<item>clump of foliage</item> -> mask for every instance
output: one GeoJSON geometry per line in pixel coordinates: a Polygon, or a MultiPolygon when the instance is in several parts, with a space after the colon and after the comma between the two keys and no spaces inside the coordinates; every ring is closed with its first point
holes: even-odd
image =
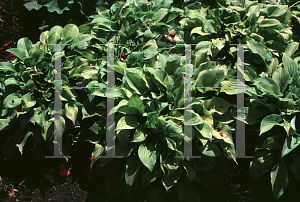
{"type": "Polygon", "coordinates": [[[38,10],[43,7],[47,7],[48,12],[55,12],[59,14],[63,14],[64,10],[65,11],[71,10],[73,5],[75,4],[79,4],[81,8],[80,11],[83,14],[88,17],[90,15],[95,13],[96,9],[102,9],[104,8],[112,2],[114,3],[115,1],[92,0],[59,0],[61,1],[55,0],[24,0],[24,6],[30,11],[34,9],[34,10],[38,10]]]}
{"type": "Polygon", "coordinates": [[[300,74],[299,35],[295,34],[299,28],[300,16],[298,11],[292,10],[286,5],[275,5],[260,3],[256,1],[218,1],[213,5],[209,5],[205,2],[187,1],[184,8],[171,7],[172,1],[155,0],[150,2],[142,0],[115,3],[110,9],[99,10],[97,14],[90,16],[91,21],[80,26],[69,24],[64,27],[58,26],[42,33],[39,42],[33,44],[26,38],[20,39],[16,48],[7,50],[17,57],[13,62],[0,62],[0,71],[2,87],[0,94],[1,103],[0,108],[0,134],[9,135],[4,150],[7,159],[21,152],[23,147],[28,141],[34,142],[32,151],[39,160],[44,158],[44,151],[53,152],[53,130],[55,122],[54,117],[54,75],[55,47],[46,44],[69,43],[70,46],[62,45],[62,86],[93,86],[101,89],[63,89],[61,98],[63,105],[61,124],[65,140],[63,154],[69,155],[68,148],[75,142],[90,142],[96,146],[90,158],[94,161],[91,167],[100,175],[105,176],[105,185],[108,193],[112,196],[123,191],[130,195],[140,188],[147,188],[150,201],[163,201],[165,192],[175,186],[180,201],[201,201],[195,183],[201,183],[208,187],[223,180],[223,176],[232,173],[228,162],[235,161],[235,121],[244,121],[247,125],[246,137],[250,136],[253,141],[248,147],[256,147],[255,156],[250,166],[251,176],[257,178],[270,171],[273,192],[276,199],[281,196],[289,181],[294,177],[299,181],[299,148],[300,74]],[[184,110],[184,96],[185,50],[184,43],[198,44],[192,50],[192,101],[191,108],[192,118],[185,123],[184,110]],[[114,90],[114,112],[106,112],[107,60],[107,46],[99,45],[107,43],[123,44],[114,48],[116,84],[114,90]],[[124,159],[104,159],[106,136],[106,115],[115,112],[116,129],[116,156],[124,156],[124,159]],[[232,43],[245,43],[245,92],[241,89],[225,88],[242,83],[236,77],[241,61],[237,61],[237,48],[232,43]],[[236,114],[235,96],[239,93],[245,93],[245,119],[239,120],[236,114]],[[183,159],[184,141],[191,141],[193,145],[193,155],[202,157],[183,159]],[[184,138],[184,125],[192,125],[192,139],[184,138]],[[207,86],[219,87],[214,89],[207,86]]]}

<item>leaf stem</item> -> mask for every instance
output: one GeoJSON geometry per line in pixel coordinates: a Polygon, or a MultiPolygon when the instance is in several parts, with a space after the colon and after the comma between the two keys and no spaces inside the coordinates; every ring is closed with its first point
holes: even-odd
{"type": "Polygon", "coordinates": [[[300,3],[300,1],[297,1],[297,2],[291,5],[288,9],[289,9],[299,3],[300,3]]]}

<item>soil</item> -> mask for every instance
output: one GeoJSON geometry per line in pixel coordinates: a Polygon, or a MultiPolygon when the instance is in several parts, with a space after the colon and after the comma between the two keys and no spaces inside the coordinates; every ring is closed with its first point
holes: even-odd
{"type": "MultiPolygon", "coordinates": [[[[2,179],[0,183],[0,201],[20,201],[24,202],[49,201],[62,201],[113,202],[129,201],[138,202],[146,202],[146,189],[142,189],[135,192],[130,199],[124,192],[110,198],[105,190],[105,183],[103,177],[96,176],[94,172],[89,172],[89,159],[92,149],[92,145],[84,146],[78,144],[72,147],[72,158],[67,162],[63,159],[45,159],[41,161],[37,159],[24,147],[23,154],[14,158],[6,161],[1,150],[0,155],[0,175],[2,179]],[[61,164],[65,164],[66,170],[70,170],[71,174],[67,177],[63,177],[59,175],[59,168],[61,164]],[[51,182],[45,176],[52,175],[55,181],[51,182]]],[[[230,202],[263,201],[274,202],[271,192],[270,180],[268,176],[259,181],[254,181],[249,178],[248,168],[250,160],[245,159],[241,159],[238,166],[234,166],[233,175],[226,178],[224,183],[207,188],[199,184],[195,184],[201,197],[201,202],[230,202]]],[[[165,201],[180,202],[177,197],[176,189],[171,188],[165,197],[165,201]]],[[[3,141],[1,141],[0,147],[3,148],[3,141]]]]}

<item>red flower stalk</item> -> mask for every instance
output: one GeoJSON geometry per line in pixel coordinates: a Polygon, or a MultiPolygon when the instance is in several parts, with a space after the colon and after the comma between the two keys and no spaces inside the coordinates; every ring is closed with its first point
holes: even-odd
{"type": "Polygon", "coordinates": [[[92,166],[94,161],[95,157],[90,158],[91,161],[90,168],[90,170],[92,166]]]}
{"type": "Polygon", "coordinates": [[[11,52],[8,56],[11,60],[15,59],[15,57],[11,52]]]}
{"type": "Polygon", "coordinates": [[[62,170],[58,173],[63,177],[68,177],[70,174],[70,170],[64,170],[66,169],[62,170]]]}
{"type": "Polygon", "coordinates": [[[7,46],[12,42],[8,42],[8,43],[2,45],[2,47],[0,49],[3,50],[5,46],[6,47],[7,46]]]}
{"type": "Polygon", "coordinates": [[[70,170],[66,170],[65,167],[65,165],[63,164],[62,163],[59,167],[59,174],[63,177],[68,177],[70,174],[70,170]]]}
{"type": "Polygon", "coordinates": [[[122,59],[127,59],[127,56],[126,58],[124,51],[120,56],[119,58],[122,62],[124,60],[122,59]]]}
{"type": "Polygon", "coordinates": [[[20,110],[20,108],[14,111],[20,111],[18,110],[22,111],[24,111],[22,110],[26,108],[23,107],[23,104],[20,110]]]}
{"type": "Polygon", "coordinates": [[[4,47],[10,44],[12,42],[9,42],[5,44],[2,46],[4,47]]]}

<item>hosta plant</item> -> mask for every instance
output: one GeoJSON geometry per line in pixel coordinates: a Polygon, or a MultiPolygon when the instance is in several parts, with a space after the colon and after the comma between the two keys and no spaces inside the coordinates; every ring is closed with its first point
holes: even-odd
{"type": "Polygon", "coordinates": [[[223,180],[223,176],[231,173],[229,162],[238,162],[235,158],[236,121],[243,121],[246,125],[246,139],[251,139],[245,146],[256,147],[255,155],[250,167],[252,177],[257,178],[270,171],[274,196],[277,200],[282,194],[289,180],[295,178],[299,180],[299,171],[296,167],[299,163],[299,99],[300,93],[299,48],[299,11],[280,4],[270,5],[253,1],[217,1],[210,7],[207,1],[186,1],[184,8],[171,7],[172,1],[157,0],[153,1],[136,0],[116,3],[109,9],[99,10],[97,14],[90,16],[91,21],[78,27],[70,23],[64,27],[58,26],[42,33],[39,42],[33,44],[26,38],[20,39],[16,48],[8,49],[18,58],[11,62],[0,63],[1,84],[0,98],[2,105],[0,105],[0,135],[8,136],[4,151],[7,159],[18,154],[27,142],[33,142],[33,153],[42,160],[45,152],[53,152],[54,109],[54,75],[55,47],[47,44],[70,44],[61,46],[62,68],[62,86],[82,86],[97,87],[101,89],[62,89],[61,99],[63,108],[61,122],[64,141],[62,154],[69,155],[70,144],[89,142],[96,145],[91,155],[91,167],[99,176],[105,176],[105,187],[111,197],[123,191],[130,195],[141,188],[147,188],[149,201],[163,201],[165,192],[172,188],[176,189],[180,201],[201,201],[196,186],[198,182],[208,187],[223,180]],[[184,104],[185,47],[184,43],[197,45],[192,47],[192,102],[190,106],[192,118],[185,122],[184,111],[188,110],[184,104]],[[121,44],[114,47],[115,56],[114,67],[115,73],[114,102],[115,110],[106,112],[107,60],[107,43],[121,44]],[[115,112],[116,144],[114,148],[117,156],[123,156],[123,159],[105,159],[106,141],[106,116],[115,112]],[[241,71],[237,55],[237,43],[245,43],[245,85],[237,78],[236,73],[241,71]],[[236,116],[236,97],[237,93],[245,93],[245,119],[236,116]],[[193,155],[202,158],[183,158],[185,141],[193,143],[193,155]],[[185,126],[192,126],[192,139],[185,138],[184,131],[185,126]]]}

